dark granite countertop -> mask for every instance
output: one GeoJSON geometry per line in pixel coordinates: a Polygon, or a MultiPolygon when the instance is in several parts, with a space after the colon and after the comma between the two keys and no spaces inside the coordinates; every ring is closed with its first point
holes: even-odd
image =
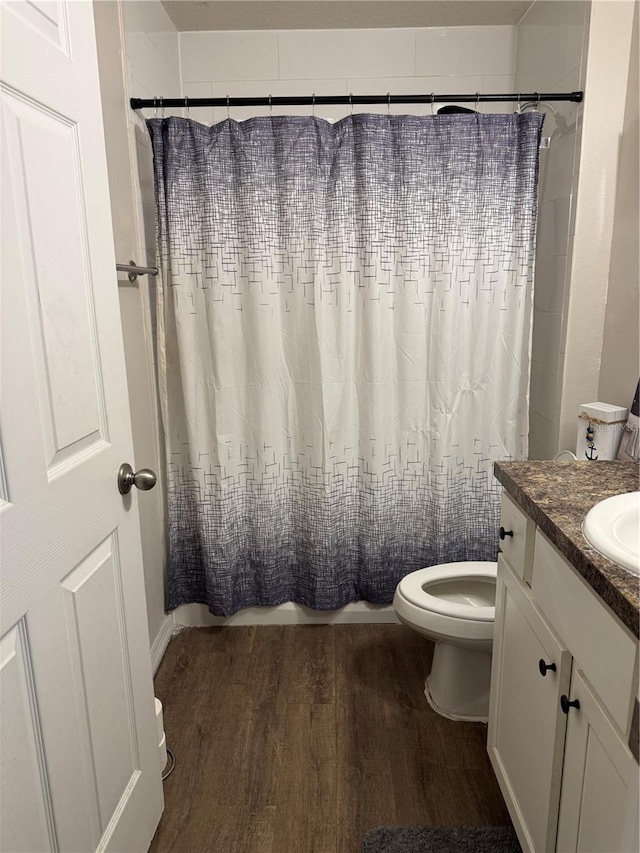
{"type": "Polygon", "coordinates": [[[581,531],[582,522],[590,509],[602,499],[640,489],[640,467],[637,463],[617,461],[588,462],[540,461],[514,462],[495,462],[494,473],[511,497],[535,522],[584,579],[620,619],[636,636],[640,636],[640,579],[603,556],[589,546],[581,531]]]}

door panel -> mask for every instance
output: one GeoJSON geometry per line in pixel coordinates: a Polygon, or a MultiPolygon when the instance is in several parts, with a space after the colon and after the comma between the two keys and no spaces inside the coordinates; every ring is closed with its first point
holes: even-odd
{"type": "Polygon", "coordinates": [[[50,2],[39,0],[31,0],[23,3],[10,0],[8,4],[15,15],[20,17],[42,36],[68,56],[69,52],[69,42],[68,21],[65,4],[61,2],[50,2]]]}
{"type": "Polygon", "coordinates": [[[95,335],[95,318],[92,302],[91,273],[86,237],[87,226],[83,212],[80,181],[70,183],[69,176],[77,177],[80,155],[77,125],[67,118],[44,110],[42,106],[5,91],[3,95],[3,120],[5,124],[5,142],[13,175],[12,187],[21,243],[20,259],[24,265],[21,277],[27,285],[29,330],[38,383],[37,391],[49,479],[55,475],[57,469],[80,451],[106,437],[102,386],[95,335]]]}
{"type": "Polygon", "coordinates": [[[82,658],[69,599],[62,585],[58,585],[28,610],[28,634],[43,742],[46,746],[47,781],[56,822],[56,834],[59,851],[91,851],[97,847],[101,835],[94,774],[90,732],[82,680],[82,658]],[[82,786],[74,784],[73,789],[76,804],[72,810],[67,806],[69,779],[84,781],[82,786]]]}
{"type": "Polygon", "coordinates": [[[91,2],[2,2],[2,233],[0,401],[0,437],[4,467],[4,502],[0,504],[1,556],[0,638],[3,696],[2,737],[11,760],[3,760],[3,783],[9,793],[1,800],[0,850],[143,851],[148,847],[163,806],[145,606],[136,494],[121,497],[115,479],[121,462],[133,460],[110,213],[91,2]]]}
{"type": "Polygon", "coordinates": [[[0,640],[0,707],[2,760],[0,764],[0,798],[3,814],[2,840],[5,850],[15,852],[51,849],[53,836],[47,786],[43,782],[45,764],[38,721],[37,706],[33,688],[33,676],[30,666],[25,638],[25,626],[22,620],[0,640]]]}
{"type": "Polygon", "coordinates": [[[84,695],[91,726],[93,760],[101,826],[104,830],[139,763],[135,733],[132,724],[135,718],[130,704],[131,686],[130,668],[126,655],[126,642],[120,573],[114,534],[102,543],[62,581],[73,639],[81,653],[81,668],[77,686],[84,695]]]}

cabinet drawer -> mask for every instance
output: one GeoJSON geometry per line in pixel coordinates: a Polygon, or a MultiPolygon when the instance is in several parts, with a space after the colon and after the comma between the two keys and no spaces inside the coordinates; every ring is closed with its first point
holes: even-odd
{"type": "Polygon", "coordinates": [[[509,496],[505,491],[502,497],[501,508],[500,525],[507,532],[513,532],[512,536],[506,536],[500,543],[501,551],[516,575],[530,585],[533,559],[533,550],[535,531],[535,524],[509,496]]]}
{"type": "Polygon", "coordinates": [[[637,643],[635,639],[541,531],[537,530],[535,536],[532,588],[532,593],[538,607],[558,635],[571,651],[578,666],[605,704],[608,711],[624,735],[628,734],[632,705],[637,643]]]}

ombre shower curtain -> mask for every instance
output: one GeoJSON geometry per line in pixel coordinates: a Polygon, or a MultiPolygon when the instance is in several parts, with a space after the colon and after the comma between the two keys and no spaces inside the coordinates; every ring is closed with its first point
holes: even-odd
{"type": "Polygon", "coordinates": [[[160,393],[166,437],[170,552],[167,607],[189,602],[206,603],[213,614],[229,615],[246,606],[296,602],[315,609],[333,609],[357,600],[389,604],[399,579],[417,568],[456,560],[495,560],[500,494],[491,469],[496,458],[527,458],[528,385],[540,113],[519,115],[351,116],[333,124],[315,117],[262,117],[207,126],[179,117],[148,121],[154,151],[159,256],[158,313],[160,393]]]}

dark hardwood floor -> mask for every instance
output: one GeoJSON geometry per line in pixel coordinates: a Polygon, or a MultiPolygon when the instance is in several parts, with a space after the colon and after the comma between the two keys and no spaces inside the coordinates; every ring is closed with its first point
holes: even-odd
{"type": "Polygon", "coordinates": [[[167,743],[176,755],[178,765],[165,784],[166,808],[150,850],[159,853],[359,853],[364,832],[376,826],[388,824],[448,826],[504,825],[510,821],[486,752],[486,725],[445,720],[430,709],[422,691],[430,664],[432,644],[402,626],[388,625],[305,626],[192,629],[173,637],[156,677],[156,694],[163,703],[167,743]]]}

